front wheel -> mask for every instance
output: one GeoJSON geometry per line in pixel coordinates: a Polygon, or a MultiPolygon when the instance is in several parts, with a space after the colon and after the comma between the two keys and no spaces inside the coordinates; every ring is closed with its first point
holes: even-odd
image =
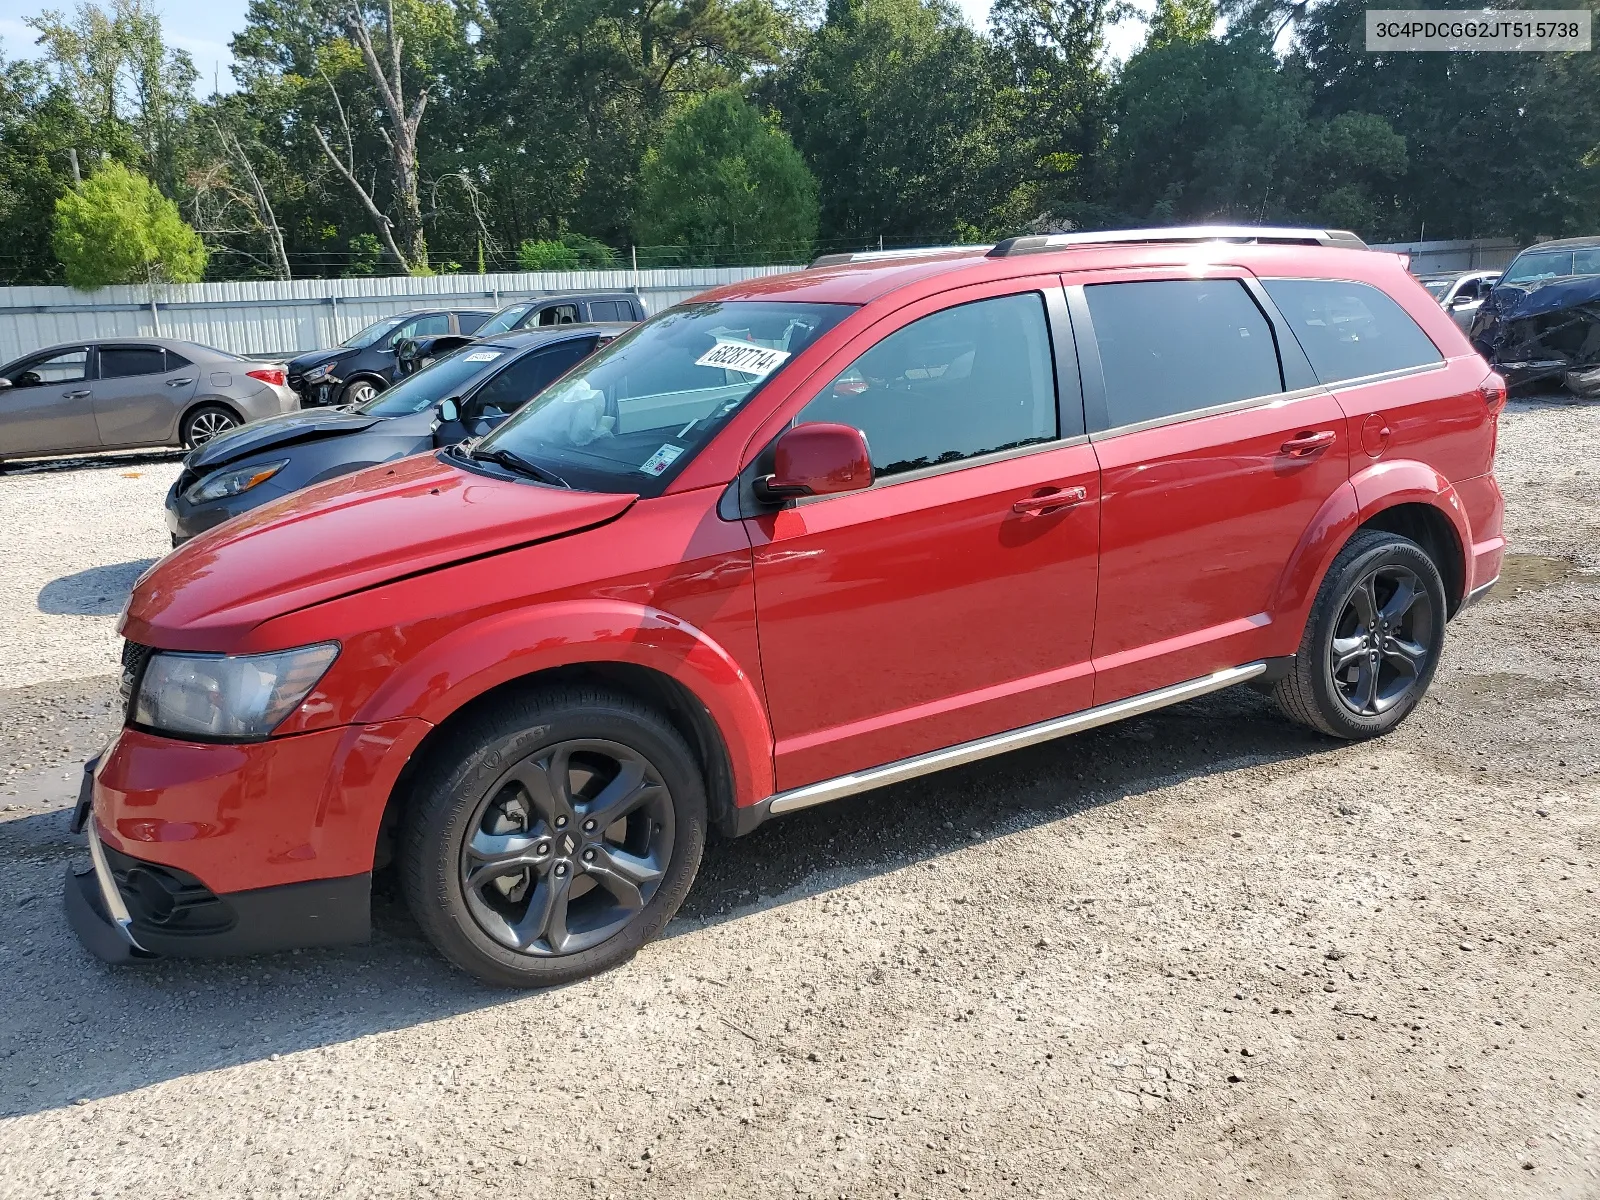
{"type": "Polygon", "coordinates": [[[1323,733],[1352,740],[1381,736],[1397,726],[1423,698],[1435,672],[1443,646],[1447,610],[1444,586],[1437,566],[1418,544],[1392,533],[1368,529],[1354,536],[1333,562],[1313,604],[1292,671],[1277,683],[1273,696],[1286,716],[1323,733]]]}
{"type": "Polygon", "coordinates": [[[346,385],[337,403],[344,405],[357,405],[365,403],[377,395],[379,389],[372,381],[364,379],[357,379],[346,385]]]}
{"type": "Polygon", "coordinates": [[[553,986],[586,977],[623,962],[654,937],[682,904],[697,871],[705,841],[706,807],[704,785],[693,755],[675,730],[655,711],[623,695],[583,689],[537,691],[503,705],[441,746],[418,778],[402,835],[399,866],[407,904],[428,938],[447,959],[489,983],[521,987],[553,986]]]}

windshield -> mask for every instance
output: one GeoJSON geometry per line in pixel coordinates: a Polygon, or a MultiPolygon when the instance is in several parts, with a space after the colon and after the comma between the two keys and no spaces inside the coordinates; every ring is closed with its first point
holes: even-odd
{"type": "Polygon", "coordinates": [[[1507,283],[1524,283],[1541,279],[1571,276],[1577,274],[1595,273],[1600,267],[1595,261],[1600,255],[1600,251],[1581,251],[1575,256],[1574,251],[1530,251],[1518,256],[1500,282],[1507,283]],[[1575,264],[1575,257],[1581,261],[1575,264]]]}
{"type": "Polygon", "coordinates": [[[759,388],[797,354],[852,310],[848,305],[741,301],[688,303],[669,310],[624,335],[533,400],[474,448],[479,457],[501,449],[543,468],[582,490],[657,493],[759,388]]]}
{"type": "Polygon", "coordinates": [[[363,329],[345,341],[343,345],[353,348],[365,348],[372,345],[401,324],[406,318],[402,315],[381,320],[363,329]]]}
{"type": "Polygon", "coordinates": [[[1430,294],[1437,300],[1441,299],[1450,287],[1451,280],[1445,279],[1441,280],[1423,280],[1423,285],[1430,294]]]}
{"type": "Polygon", "coordinates": [[[423,411],[441,400],[457,396],[472,382],[511,352],[506,346],[476,344],[434,362],[358,407],[356,411],[369,415],[388,417],[409,415],[423,411]]]}
{"type": "Polygon", "coordinates": [[[477,331],[478,335],[482,336],[499,332],[510,332],[516,325],[534,306],[531,302],[509,305],[495,313],[477,331]]]}

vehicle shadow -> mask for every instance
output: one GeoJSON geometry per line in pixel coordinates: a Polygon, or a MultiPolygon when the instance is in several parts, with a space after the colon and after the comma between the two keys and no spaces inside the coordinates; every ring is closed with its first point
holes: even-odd
{"type": "MultiPolygon", "coordinates": [[[[89,958],[69,932],[59,898],[63,867],[82,847],[67,831],[64,809],[17,819],[0,818],[0,911],[10,915],[0,954],[0,1117],[21,1115],[208,1071],[412,1026],[512,1001],[518,994],[484,987],[444,963],[424,942],[387,877],[375,886],[373,941],[363,946],[230,960],[167,960],[112,970],[89,958]]],[[[1326,752],[1334,745],[1280,719],[1257,693],[1236,689],[1155,714],[772,821],[746,839],[714,841],[690,898],[666,934],[669,939],[949,854],[971,844],[1065,819],[1203,774],[1326,752]]],[[[649,956],[619,971],[655,970],[649,956]]]]}
{"type": "Polygon", "coordinates": [[[7,461],[0,470],[0,474],[6,477],[56,473],[84,469],[102,469],[179,462],[188,451],[180,449],[156,449],[158,450],[110,451],[91,455],[77,454],[58,457],[7,461]]]}
{"type": "Polygon", "coordinates": [[[40,612],[55,615],[113,616],[121,611],[138,577],[158,560],[145,559],[95,567],[50,581],[39,592],[36,603],[40,612]]]}

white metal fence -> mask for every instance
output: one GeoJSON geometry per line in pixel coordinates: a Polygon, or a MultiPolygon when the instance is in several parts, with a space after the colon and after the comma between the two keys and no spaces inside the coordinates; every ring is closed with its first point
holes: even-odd
{"type": "Polygon", "coordinates": [[[1478,239],[1428,241],[1375,245],[1373,249],[1410,255],[1410,269],[1413,274],[1421,275],[1459,271],[1499,269],[1506,267],[1523,247],[1523,243],[1514,239],[1478,239]]]}
{"type": "Polygon", "coordinates": [[[415,308],[442,304],[496,308],[515,299],[560,293],[598,291],[636,291],[650,314],[718,285],[798,269],[775,267],[580,271],[321,280],[267,281],[165,285],[153,289],[129,285],[84,292],[57,286],[0,288],[0,364],[45,345],[98,338],[168,336],[253,356],[287,356],[337,343],[375,320],[415,308]]]}

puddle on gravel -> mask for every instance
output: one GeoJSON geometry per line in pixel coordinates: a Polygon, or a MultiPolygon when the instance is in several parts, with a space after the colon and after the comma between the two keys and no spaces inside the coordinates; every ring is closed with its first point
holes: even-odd
{"type": "Polygon", "coordinates": [[[1562,682],[1511,672],[1494,672],[1481,674],[1467,674],[1441,680],[1447,689],[1464,693],[1466,697],[1478,702],[1523,703],[1565,695],[1571,690],[1562,682]]]}
{"type": "Polygon", "coordinates": [[[1490,594],[1490,599],[1504,599],[1554,586],[1584,573],[1571,560],[1560,557],[1525,554],[1511,554],[1504,557],[1498,584],[1490,594]]]}

